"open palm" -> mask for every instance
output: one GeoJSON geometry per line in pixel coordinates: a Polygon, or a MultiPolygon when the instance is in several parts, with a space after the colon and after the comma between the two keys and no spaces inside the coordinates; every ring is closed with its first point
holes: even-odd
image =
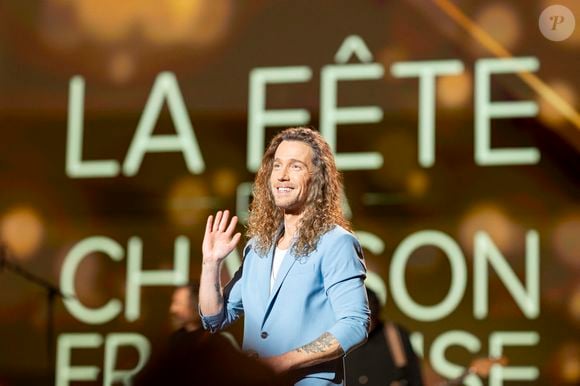
{"type": "Polygon", "coordinates": [[[202,247],[203,259],[207,262],[219,262],[225,258],[235,247],[241,238],[241,233],[234,233],[238,220],[235,215],[229,221],[229,210],[223,211],[218,211],[214,217],[210,215],[207,220],[205,232],[202,247]]]}

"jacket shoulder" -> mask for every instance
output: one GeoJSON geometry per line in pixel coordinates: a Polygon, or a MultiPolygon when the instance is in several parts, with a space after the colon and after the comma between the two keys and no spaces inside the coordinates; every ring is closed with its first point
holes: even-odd
{"type": "Polygon", "coordinates": [[[341,240],[351,240],[358,243],[358,239],[356,237],[353,233],[338,225],[335,225],[332,229],[325,233],[321,238],[325,242],[335,242],[341,240]]]}

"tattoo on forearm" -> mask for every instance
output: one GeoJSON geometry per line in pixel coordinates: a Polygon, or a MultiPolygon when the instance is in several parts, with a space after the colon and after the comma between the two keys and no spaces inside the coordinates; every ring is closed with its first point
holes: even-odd
{"type": "Polygon", "coordinates": [[[312,353],[316,353],[325,352],[331,347],[337,343],[338,343],[336,339],[332,334],[326,332],[317,339],[312,342],[305,345],[297,349],[298,352],[312,353]]]}
{"type": "Polygon", "coordinates": [[[223,297],[221,291],[221,286],[217,283],[216,282],[215,287],[216,293],[218,301],[219,304],[223,304],[223,297]]]}

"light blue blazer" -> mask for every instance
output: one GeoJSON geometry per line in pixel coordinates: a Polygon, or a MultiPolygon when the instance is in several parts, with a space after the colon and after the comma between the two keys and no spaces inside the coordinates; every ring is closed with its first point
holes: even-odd
{"type": "MultiPolygon", "coordinates": [[[[257,353],[262,358],[281,354],[295,349],[313,341],[325,332],[331,333],[339,342],[345,354],[366,340],[370,317],[364,282],[366,271],[361,247],[354,235],[337,225],[320,238],[316,250],[307,256],[299,258],[293,255],[290,248],[284,257],[271,293],[270,280],[273,255],[273,246],[267,255],[260,255],[253,249],[253,240],[249,241],[244,250],[244,259],[241,267],[223,291],[225,306],[221,314],[202,317],[203,326],[213,332],[220,330],[244,315],[244,327],[243,350],[257,353]]],[[[330,385],[341,384],[343,380],[342,358],[302,370],[297,373],[297,385],[330,385]]]]}

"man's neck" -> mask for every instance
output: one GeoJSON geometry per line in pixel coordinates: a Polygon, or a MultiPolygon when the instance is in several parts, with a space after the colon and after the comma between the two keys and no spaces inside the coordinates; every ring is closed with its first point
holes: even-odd
{"type": "Polygon", "coordinates": [[[302,213],[296,214],[284,213],[284,233],[278,244],[281,247],[288,247],[297,232],[298,225],[302,217],[302,213]]]}

